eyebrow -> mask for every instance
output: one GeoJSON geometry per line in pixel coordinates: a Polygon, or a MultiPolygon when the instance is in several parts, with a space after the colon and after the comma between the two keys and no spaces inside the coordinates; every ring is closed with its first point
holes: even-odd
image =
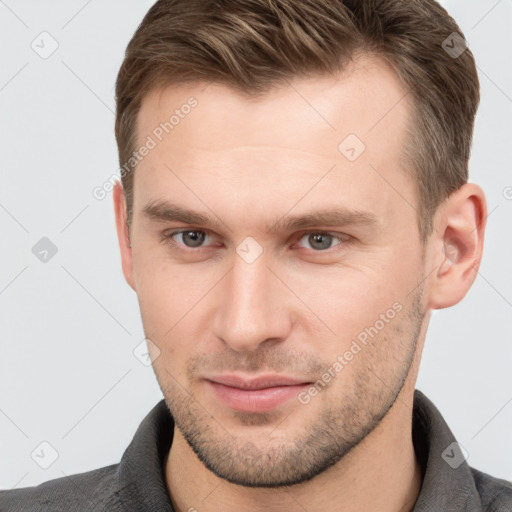
{"type": "MultiPolygon", "coordinates": [[[[273,234],[321,226],[331,227],[353,225],[362,225],[369,226],[377,224],[378,220],[374,214],[369,212],[348,209],[344,207],[326,209],[300,215],[283,217],[266,226],[267,233],[273,234]]],[[[197,212],[166,201],[156,200],[147,203],[142,210],[143,215],[149,220],[159,222],[180,222],[186,224],[199,226],[215,230],[221,230],[228,226],[221,220],[204,213],[197,212]]]]}

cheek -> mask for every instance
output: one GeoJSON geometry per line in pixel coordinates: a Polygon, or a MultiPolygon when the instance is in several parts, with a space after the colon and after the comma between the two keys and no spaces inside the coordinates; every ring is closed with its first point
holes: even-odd
{"type": "Polygon", "coordinates": [[[149,271],[142,274],[137,274],[136,280],[137,288],[137,293],[142,317],[145,327],[155,336],[162,337],[178,320],[180,294],[176,288],[167,277],[154,271],[149,271]]]}
{"type": "Polygon", "coordinates": [[[177,316],[188,299],[192,289],[191,282],[187,279],[182,266],[172,263],[164,248],[158,244],[142,241],[133,252],[133,274],[138,298],[143,314],[155,324],[155,320],[160,320],[172,325],[173,316],[177,316]]]}
{"type": "MultiPolygon", "coordinates": [[[[405,284],[398,275],[394,275],[388,267],[383,264],[370,266],[319,267],[315,272],[305,272],[300,276],[289,273],[287,282],[304,304],[301,308],[306,314],[310,310],[318,318],[312,322],[317,325],[320,320],[331,330],[321,327],[328,337],[334,337],[342,342],[350,341],[360,331],[373,324],[395,303],[403,300],[405,284]]],[[[310,329],[313,324],[309,323],[310,329]]]]}
{"type": "Polygon", "coordinates": [[[203,337],[207,335],[208,326],[201,319],[213,295],[208,295],[218,280],[217,272],[195,270],[184,265],[172,264],[166,259],[158,261],[159,257],[151,258],[138,258],[134,267],[137,287],[137,294],[145,335],[155,342],[161,351],[159,366],[164,362],[166,368],[178,369],[186,357],[195,350],[203,337]]]}

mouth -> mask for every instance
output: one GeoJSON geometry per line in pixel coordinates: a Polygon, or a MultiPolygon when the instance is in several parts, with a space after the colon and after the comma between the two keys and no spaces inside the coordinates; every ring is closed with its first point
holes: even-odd
{"type": "Polygon", "coordinates": [[[264,375],[253,378],[246,378],[235,375],[220,375],[207,378],[206,382],[216,399],[220,401],[229,408],[242,412],[261,413],[270,411],[294,398],[312,384],[311,382],[282,375],[264,375]]]}

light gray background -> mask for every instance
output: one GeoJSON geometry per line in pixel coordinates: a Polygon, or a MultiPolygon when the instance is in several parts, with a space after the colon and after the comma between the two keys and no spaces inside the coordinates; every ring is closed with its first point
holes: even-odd
{"type": "MultiPolygon", "coordinates": [[[[2,230],[0,258],[1,371],[0,430],[0,488],[22,487],[118,462],[143,417],[162,396],[152,370],[136,359],[132,351],[144,338],[136,296],[122,276],[110,193],[103,201],[94,198],[91,191],[118,171],[114,131],[114,82],[128,42],[152,1],[24,1],[0,0],[0,31],[2,62],[0,81],[1,120],[1,160],[0,219],[2,230]],[[30,46],[46,30],[58,43],[58,50],[44,60],[30,46]],[[44,264],[32,252],[33,245],[46,236],[59,248],[57,254],[44,264]],[[53,446],[59,456],[48,469],[41,469],[31,456],[41,463],[50,462],[53,450],[39,446],[44,441],[53,446]]],[[[482,98],[477,120],[470,172],[472,181],[479,183],[487,193],[489,212],[484,259],[477,280],[466,298],[458,306],[433,314],[417,386],[438,406],[459,442],[469,453],[469,464],[492,475],[512,480],[512,270],[512,172],[512,71],[509,57],[512,40],[512,0],[454,0],[442,2],[461,26],[479,66],[482,98]]]]}

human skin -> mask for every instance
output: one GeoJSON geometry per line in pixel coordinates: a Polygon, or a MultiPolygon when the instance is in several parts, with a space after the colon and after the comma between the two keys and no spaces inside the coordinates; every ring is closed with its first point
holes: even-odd
{"type": "Polygon", "coordinates": [[[194,83],[154,90],[145,97],[138,120],[139,143],[193,95],[198,105],[139,163],[135,173],[133,221],[128,230],[122,185],[114,186],[114,204],[123,271],[128,284],[137,292],[145,334],[159,350],[153,350],[153,368],[176,424],[165,472],[168,491],[176,511],[286,510],[411,511],[423,481],[411,438],[413,394],[431,310],[448,307],[460,301],[473,283],[482,253],[487,205],[481,188],[467,183],[440,205],[434,218],[434,231],[422,245],[417,218],[418,198],[413,176],[401,157],[412,101],[387,63],[371,56],[360,56],[337,76],[295,79],[255,100],[221,84],[194,83]],[[296,396],[265,412],[236,410],[219,399],[208,379],[229,373],[248,379],[260,375],[284,375],[312,384],[350,347],[353,340],[397,303],[401,310],[305,405],[296,396]],[[286,216],[296,216],[336,207],[367,214],[374,222],[333,225],[317,224],[302,230],[270,232],[267,227],[286,216]],[[143,210],[151,201],[164,201],[211,216],[221,224],[214,231],[203,225],[151,218],[143,210]],[[337,146],[351,132],[365,143],[366,150],[353,162],[342,155],[337,146]],[[263,250],[251,264],[238,254],[236,248],[250,235],[263,250]],[[194,239],[174,235],[174,246],[165,236],[180,229],[206,235],[201,246],[190,246],[194,239]],[[323,233],[328,248],[319,249],[309,235],[323,233]]]}

